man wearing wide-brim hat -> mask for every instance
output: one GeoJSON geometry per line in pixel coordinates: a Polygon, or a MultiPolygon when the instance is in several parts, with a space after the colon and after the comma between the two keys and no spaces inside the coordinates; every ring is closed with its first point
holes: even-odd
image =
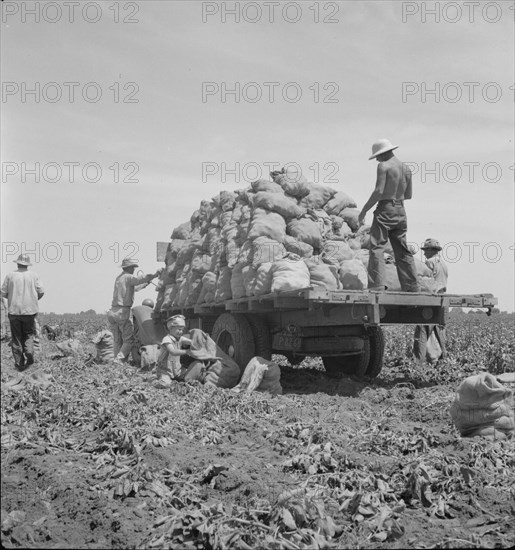
{"type": "Polygon", "coordinates": [[[24,370],[34,363],[34,350],[35,322],[36,316],[39,311],[38,301],[44,296],[43,286],[36,273],[27,269],[31,264],[29,256],[21,253],[15,261],[17,270],[8,274],[5,278],[1,290],[2,299],[6,298],[8,302],[8,315],[11,332],[11,345],[16,370],[24,370]]]}
{"type": "Polygon", "coordinates": [[[404,201],[412,198],[412,182],[410,169],[399,160],[392,152],[399,147],[386,139],[381,139],[373,144],[370,160],[375,158],[378,162],[376,183],[375,188],[370,197],[363,207],[358,218],[360,225],[363,224],[366,213],[377,203],[370,231],[370,251],[368,267],[368,272],[370,281],[369,290],[387,290],[384,254],[385,247],[389,239],[393,249],[398,277],[403,291],[410,292],[419,292],[419,285],[414,260],[407,243],[407,219],[404,207],[404,201]]]}
{"type": "MultiPolygon", "coordinates": [[[[418,325],[415,327],[413,353],[415,358],[422,362],[429,360],[434,361],[438,353],[438,345],[440,348],[440,358],[444,358],[446,354],[446,334],[444,326],[434,325],[418,325]],[[430,349],[428,354],[428,347],[432,346],[436,349],[430,349]]],[[[441,257],[439,253],[442,249],[439,241],[433,238],[427,238],[421,246],[425,257],[425,263],[431,272],[435,285],[434,292],[441,294],[447,292],[448,269],[446,264],[441,257]]]]}
{"type": "Polygon", "coordinates": [[[138,276],[133,274],[138,264],[137,260],[130,258],[125,258],[122,262],[121,267],[123,271],[115,280],[112,305],[110,310],[107,314],[110,329],[113,334],[114,346],[115,363],[122,364],[128,359],[134,344],[134,329],[131,317],[131,309],[134,299],[134,294],[138,286],[149,282],[160,274],[161,270],[156,271],[155,273],[138,276]]]}

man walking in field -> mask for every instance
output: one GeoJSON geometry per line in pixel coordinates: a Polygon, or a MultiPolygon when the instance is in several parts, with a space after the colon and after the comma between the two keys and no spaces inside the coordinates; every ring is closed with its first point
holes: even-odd
{"type": "Polygon", "coordinates": [[[121,265],[123,272],[116,278],[114,288],[112,305],[111,310],[107,313],[107,317],[114,340],[114,353],[115,357],[114,362],[118,364],[123,364],[128,358],[134,343],[134,331],[133,322],[131,318],[131,309],[134,299],[134,294],[138,286],[148,283],[160,274],[160,269],[156,273],[139,276],[134,275],[135,268],[138,267],[137,261],[130,258],[125,258],[121,265]]]}
{"type": "MultiPolygon", "coordinates": [[[[446,353],[446,342],[445,327],[438,325],[417,325],[415,328],[413,353],[416,359],[423,362],[427,360],[433,362],[445,357],[446,353]],[[438,357],[438,345],[441,350],[440,358],[438,357]]],[[[434,293],[442,294],[447,291],[448,269],[446,264],[438,253],[443,249],[437,240],[432,238],[427,238],[420,248],[424,251],[426,265],[430,270],[435,283],[434,293]]]]}
{"type": "Polygon", "coordinates": [[[20,254],[16,261],[17,270],[6,275],[1,288],[2,299],[7,297],[8,307],[8,315],[11,332],[11,346],[16,369],[22,371],[34,364],[34,348],[35,322],[36,316],[39,311],[38,302],[44,295],[43,286],[36,273],[28,270],[28,266],[32,265],[28,255],[20,254]]]}
{"type": "Polygon", "coordinates": [[[370,253],[368,267],[369,277],[371,281],[370,290],[387,290],[385,283],[386,276],[385,272],[384,249],[389,239],[393,249],[397,271],[402,290],[408,292],[419,292],[419,287],[414,260],[406,242],[407,226],[407,218],[404,206],[404,201],[412,198],[412,182],[410,169],[394,156],[393,151],[399,146],[393,146],[388,139],[380,139],[372,145],[372,155],[369,160],[374,158],[378,161],[376,185],[369,199],[363,207],[357,220],[362,225],[367,212],[377,203],[370,232],[370,253]]]}

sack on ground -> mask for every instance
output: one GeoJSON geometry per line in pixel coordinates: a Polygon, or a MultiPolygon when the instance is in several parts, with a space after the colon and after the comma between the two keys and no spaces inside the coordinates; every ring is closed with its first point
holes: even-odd
{"type": "Polygon", "coordinates": [[[141,360],[140,363],[140,368],[145,371],[149,371],[154,369],[157,365],[157,363],[160,353],[160,346],[157,344],[153,345],[146,345],[139,348],[141,360]]]}
{"type": "Polygon", "coordinates": [[[74,339],[69,339],[57,344],[55,344],[59,351],[62,357],[82,355],[84,352],[82,344],[78,340],[74,339]]]}
{"type": "MultiPolygon", "coordinates": [[[[241,374],[240,368],[237,363],[218,346],[211,338],[208,334],[199,329],[191,329],[190,334],[191,342],[189,355],[198,361],[201,361],[205,367],[201,378],[194,378],[199,379],[206,385],[210,385],[222,388],[232,388],[237,384],[240,378],[241,374]]],[[[199,367],[190,369],[189,375],[190,379],[199,376],[199,367]]]]}
{"type": "Polygon", "coordinates": [[[101,330],[92,338],[92,342],[95,346],[96,350],[96,355],[95,362],[100,364],[104,363],[108,363],[114,360],[114,341],[113,336],[111,332],[107,330],[101,330]]]}
{"type": "Polygon", "coordinates": [[[240,382],[232,391],[243,392],[249,393],[253,391],[267,392],[274,395],[278,395],[282,394],[282,387],[280,383],[281,372],[279,366],[273,362],[257,356],[250,360],[245,369],[240,382]]]}
{"type": "Polygon", "coordinates": [[[494,376],[489,373],[481,373],[464,379],[458,388],[455,399],[450,409],[450,413],[454,423],[461,435],[467,437],[482,436],[492,440],[497,439],[503,439],[513,436],[515,426],[513,408],[513,392],[498,382],[494,376]]]}

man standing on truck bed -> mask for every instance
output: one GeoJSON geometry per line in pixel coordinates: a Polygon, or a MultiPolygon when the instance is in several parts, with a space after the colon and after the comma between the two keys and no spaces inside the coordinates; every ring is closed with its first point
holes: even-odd
{"type": "Polygon", "coordinates": [[[410,169],[394,156],[392,151],[399,146],[393,146],[388,139],[380,139],[372,145],[372,155],[369,160],[375,158],[378,162],[376,186],[369,199],[363,207],[358,219],[362,225],[367,212],[377,203],[370,232],[370,251],[368,267],[370,282],[369,290],[387,290],[385,283],[385,272],[384,249],[389,239],[393,249],[397,271],[402,290],[408,292],[419,292],[419,287],[414,260],[406,242],[407,224],[407,219],[404,207],[404,201],[412,198],[412,185],[410,169]]]}
{"type": "Polygon", "coordinates": [[[111,310],[107,312],[107,317],[114,340],[114,362],[118,364],[123,364],[128,358],[133,346],[134,340],[134,332],[133,323],[131,317],[131,308],[133,304],[136,287],[149,282],[160,274],[160,269],[156,273],[139,276],[134,275],[135,268],[138,267],[138,262],[130,258],[125,258],[121,265],[123,272],[116,278],[114,288],[112,305],[111,310]]]}

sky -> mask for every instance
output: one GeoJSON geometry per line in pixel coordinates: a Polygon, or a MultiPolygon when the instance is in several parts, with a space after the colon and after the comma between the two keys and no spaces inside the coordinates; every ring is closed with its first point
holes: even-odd
{"type": "MultiPolygon", "coordinates": [[[[413,199],[406,203],[409,242],[419,245],[429,236],[440,240],[449,269],[449,294],[493,293],[502,310],[514,311],[514,35],[512,2],[429,2],[375,1],[220,2],[184,1],[10,2],[2,1],[1,66],[1,202],[2,280],[20,252],[28,252],[46,290],[40,311],[60,313],[92,309],[102,313],[110,308],[114,281],[124,256],[135,256],[146,274],[164,266],[156,258],[156,242],[167,242],[174,227],[188,220],[200,203],[224,190],[238,190],[288,163],[297,163],[308,179],[349,193],[361,208],[374,188],[377,163],[368,159],[373,141],[385,137],[399,147],[395,154],[413,170],[413,199]]],[[[157,297],[152,284],[136,295],[136,301],[157,297]]]]}

